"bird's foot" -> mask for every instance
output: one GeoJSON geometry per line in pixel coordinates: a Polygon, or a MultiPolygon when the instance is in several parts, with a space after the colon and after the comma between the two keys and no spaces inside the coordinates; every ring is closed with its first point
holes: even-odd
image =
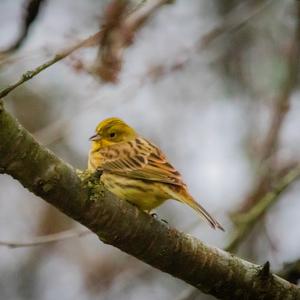
{"type": "Polygon", "coordinates": [[[169,225],[168,221],[164,219],[159,220],[167,225],[169,225]]]}
{"type": "Polygon", "coordinates": [[[159,219],[158,215],[155,213],[150,213],[150,214],[153,218],[158,220],[163,223],[167,225],[169,225],[167,221],[164,219],[159,219]]]}
{"type": "Polygon", "coordinates": [[[100,178],[103,173],[103,169],[101,169],[97,168],[94,174],[94,175],[96,178],[100,178]]]}

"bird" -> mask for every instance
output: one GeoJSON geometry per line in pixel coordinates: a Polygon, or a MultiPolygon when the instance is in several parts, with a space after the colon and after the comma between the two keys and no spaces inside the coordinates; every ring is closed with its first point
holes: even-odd
{"type": "Polygon", "coordinates": [[[92,172],[101,171],[100,181],[104,186],[108,190],[122,200],[126,200],[140,209],[148,213],[169,199],[173,199],[188,205],[198,213],[212,228],[224,231],[224,229],[217,220],[210,215],[190,194],[186,184],[184,183],[180,174],[169,162],[167,158],[161,150],[151,142],[141,136],[130,126],[120,119],[115,117],[111,117],[100,122],[96,127],[95,134],[90,137],[91,145],[88,158],[88,170],[92,172]]]}

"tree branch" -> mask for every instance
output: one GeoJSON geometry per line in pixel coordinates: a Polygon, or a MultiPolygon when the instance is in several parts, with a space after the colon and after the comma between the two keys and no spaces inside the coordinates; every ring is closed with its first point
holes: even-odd
{"type": "Polygon", "coordinates": [[[244,213],[241,213],[231,218],[235,224],[235,232],[233,237],[230,243],[226,248],[227,251],[234,252],[240,243],[247,235],[251,231],[254,226],[273,204],[278,200],[280,195],[296,180],[300,178],[300,166],[298,165],[292,169],[283,177],[282,177],[274,188],[274,189],[268,192],[248,211],[244,213]]]}
{"type": "MultiPolygon", "coordinates": [[[[51,59],[32,70],[30,70],[21,75],[21,78],[16,82],[1,90],[0,91],[0,99],[6,96],[11,92],[18,87],[31,79],[49,67],[73,53],[75,51],[83,47],[89,47],[94,45],[101,42],[105,34],[107,34],[107,28],[105,27],[96,33],[72,46],[65,49],[59,52],[51,59]]],[[[127,32],[126,37],[122,38],[121,47],[114,51],[114,56],[121,49],[129,42],[129,36],[133,37],[135,31],[162,5],[170,2],[170,0],[157,0],[151,4],[146,6],[146,8],[142,8],[129,14],[124,21],[124,27],[123,34],[125,30],[127,32]]],[[[110,64],[115,66],[111,69],[117,68],[115,67],[120,63],[116,63],[115,57],[109,57],[108,60],[110,64]]],[[[112,73],[116,72],[113,69],[112,73]]]]}
{"type": "Polygon", "coordinates": [[[168,227],[125,201],[120,201],[102,187],[97,176],[84,174],[78,175],[72,167],[56,157],[53,153],[37,143],[31,135],[3,108],[4,104],[0,103],[0,172],[8,174],[19,181],[22,185],[54,206],[70,217],[76,220],[97,234],[102,241],[118,248],[159,269],[183,280],[206,293],[213,295],[221,299],[228,299],[232,300],[245,299],[285,300],[300,299],[300,290],[295,286],[275,275],[261,276],[261,267],[250,263],[216,248],[207,246],[195,238],[168,227]]]}
{"type": "Polygon", "coordinates": [[[21,77],[18,81],[11,85],[5,88],[0,91],[0,99],[1,99],[6,96],[12,91],[21,85],[34,77],[44,70],[51,66],[57,62],[65,58],[72,53],[77,50],[83,47],[88,47],[93,45],[99,41],[102,37],[102,31],[100,31],[68,48],[65,49],[55,55],[54,57],[43,64],[39,66],[32,70],[28,71],[21,75],[21,77]]]}
{"type": "Polygon", "coordinates": [[[102,26],[103,30],[103,38],[100,42],[99,52],[97,56],[96,60],[92,69],[92,73],[97,74],[102,80],[110,82],[117,82],[118,76],[122,66],[124,49],[128,47],[132,42],[136,33],[148,19],[152,17],[155,12],[162,6],[172,2],[169,0],[154,0],[147,2],[128,14],[127,13],[130,1],[121,0],[112,0],[107,7],[104,21],[102,26]]]}
{"type": "Polygon", "coordinates": [[[68,239],[77,238],[84,236],[91,233],[89,230],[79,230],[69,229],[71,230],[62,231],[57,233],[49,234],[32,238],[32,239],[24,241],[10,241],[0,240],[0,246],[5,246],[11,248],[31,247],[36,246],[59,242],[60,241],[64,241],[68,239]]]}
{"type": "Polygon", "coordinates": [[[236,213],[244,213],[254,205],[260,199],[262,194],[264,194],[271,182],[271,174],[276,173],[272,165],[274,162],[274,157],[276,153],[282,127],[290,107],[290,99],[295,87],[298,77],[300,49],[300,2],[295,0],[296,26],[290,43],[287,57],[285,57],[286,63],[286,75],[281,85],[280,91],[274,100],[272,115],[269,128],[268,129],[265,140],[262,146],[261,153],[261,157],[259,158],[260,164],[260,171],[261,175],[259,180],[239,211],[236,213]]]}
{"type": "Polygon", "coordinates": [[[208,46],[218,38],[224,35],[224,34],[228,34],[233,33],[240,29],[244,26],[248,24],[252,19],[256,17],[272,4],[274,0],[268,0],[264,1],[260,1],[254,4],[253,1],[242,1],[236,5],[236,7],[231,10],[225,17],[224,15],[224,20],[217,26],[202,37],[201,42],[203,48],[208,46]]]}

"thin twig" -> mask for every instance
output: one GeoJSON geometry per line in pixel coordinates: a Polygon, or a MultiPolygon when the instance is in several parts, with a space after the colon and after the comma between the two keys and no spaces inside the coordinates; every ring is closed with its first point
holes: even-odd
{"type": "MultiPolygon", "coordinates": [[[[46,69],[54,64],[59,61],[65,58],[71,54],[75,51],[83,47],[90,47],[100,43],[101,39],[103,38],[103,34],[104,30],[103,29],[98,32],[83,40],[73,46],[62,51],[58,53],[51,59],[43,64],[32,70],[25,72],[18,81],[0,91],[0,99],[6,96],[15,89],[37,75],[42,71],[46,69]]],[[[158,5],[152,5],[147,11],[148,15],[145,12],[145,10],[143,7],[140,9],[143,13],[138,10],[133,12],[132,15],[129,15],[126,20],[128,19],[128,24],[134,28],[138,28],[137,24],[141,24],[142,22],[146,20],[146,16],[150,16],[158,7],[158,5]]],[[[161,5],[170,1],[166,0],[159,0],[155,1],[161,5]]]]}
{"type": "Polygon", "coordinates": [[[280,92],[275,100],[275,106],[271,123],[270,127],[265,143],[262,153],[262,161],[266,160],[271,156],[277,145],[281,128],[284,121],[285,117],[289,110],[290,105],[290,101],[291,95],[295,87],[298,77],[299,65],[300,61],[299,56],[300,58],[300,1],[295,1],[297,7],[296,12],[297,22],[295,31],[294,35],[289,51],[287,59],[287,73],[286,78],[282,85],[280,92]]]}
{"type": "Polygon", "coordinates": [[[254,18],[267,8],[275,1],[273,0],[268,0],[258,6],[249,9],[245,9],[245,6],[249,6],[250,2],[243,1],[236,7],[227,15],[222,23],[206,34],[203,37],[201,41],[201,47],[207,47],[218,38],[225,34],[232,33],[244,26],[248,24],[250,20],[254,18]]]}
{"type": "Polygon", "coordinates": [[[280,91],[274,102],[274,108],[273,113],[268,131],[266,135],[266,138],[261,150],[260,165],[261,173],[259,180],[241,208],[238,213],[243,213],[252,207],[260,198],[267,188],[271,181],[270,175],[275,172],[271,172],[274,155],[276,154],[278,142],[279,140],[281,129],[290,106],[290,99],[298,78],[300,50],[300,4],[298,0],[297,4],[297,24],[295,30],[294,36],[292,39],[287,60],[287,74],[280,91]]]}
{"type": "Polygon", "coordinates": [[[251,8],[250,11],[244,12],[245,8],[247,4],[243,3],[234,8],[230,13],[226,16],[224,21],[216,27],[205,34],[199,39],[184,53],[180,55],[180,58],[175,60],[172,64],[167,66],[163,65],[157,65],[152,67],[147,73],[146,79],[153,78],[151,79],[156,80],[165,75],[171,73],[175,71],[182,70],[191,60],[195,53],[198,53],[202,51],[212,43],[218,40],[224,35],[234,32],[240,28],[249,24],[255,18],[273,3],[274,0],[268,0],[259,6],[254,8],[255,9],[251,8]]]}
{"type": "Polygon", "coordinates": [[[72,230],[68,230],[57,233],[32,238],[32,239],[23,242],[17,241],[10,241],[0,240],[0,246],[5,246],[11,248],[31,247],[35,246],[39,246],[51,243],[59,242],[60,241],[64,241],[68,239],[79,238],[86,235],[91,234],[92,232],[88,230],[74,230],[70,229],[72,230]]]}
{"type": "Polygon", "coordinates": [[[172,1],[168,0],[157,0],[149,2],[146,3],[133,13],[129,15],[126,19],[124,24],[126,28],[133,32],[135,31],[142,25],[162,6],[166,4],[172,3],[172,1]]]}
{"type": "MultiPolygon", "coordinates": [[[[51,59],[45,63],[32,70],[25,72],[17,82],[0,91],[0,99],[6,96],[16,88],[26,82],[57,62],[63,59],[75,51],[83,47],[89,47],[99,43],[103,36],[103,29],[95,34],[73,46],[58,53],[51,59]]],[[[148,16],[152,15],[155,11],[160,5],[165,4],[171,2],[166,0],[157,0],[155,5],[153,4],[145,7],[141,6],[141,8],[133,11],[134,12],[127,17],[127,26],[133,29],[138,27],[138,23],[140,25],[146,20],[148,16]]],[[[178,68],[178,62],[175,62],[174,66],[168,68],[168,70],[178,70],[182,65],[182,62],[178,68]]],[[[252,17],[257,15],[262,9],[258,9],[255,14],[251,13],[246,19],[249,21],[252,17]]],[[[238,27],[242,25],[237,21],[235,27],[231,27],[231,30],[238,27]]],[[[167,71],[163,71],[158,73],[163,76],[167,71]]],[[[204,38],[201,45],[205,46],[204,38]]],[[[187,58],[183,63],[185,63],[189,60],[187,58]]],[[[213,37],[215,38],[220,36],[218,35],[213,37]]],[[[240,22],[244,22],[243,18],[240,22]]],[[[211,32],[206,35],[210,35],[211,32]]],[[[162,69],[161,65],[159,68],[162,69]]],[[[265,8],[265,6],[262,7],[265,8]]]]}
{"type": "Polygon", "coordinates": [[[282,178],[280,180],[272,191],[270,191],[247,212],[234,217],[235,229],[234,236],[229,244],[226,248],[227,251],[234,252],[237,248],[239,244],[243,241],[254,226],[261,218],[267,211],[267,210],[279,200],[279,196],[293,183],[300,178],[300,167],[299,165],[293,169],[286,175],[282,178]]]}
{"type": "Polygon", "coordinates": [[[45,63],[32,70],[25,72],[18,81],[4,89],[0,91],[0,99],[1,99],[6,96],[15,89],[21,85],[34,77],[44,70],[51,66],[57,62],[65,58],[72,53],[77,50],[83,47],[89,47],[94,45],[99,42],[99,41],[102,37],[102,31],[100,31],[83,40],[69,48],[66,49],[58,53],[51,59],[45,63]]]}

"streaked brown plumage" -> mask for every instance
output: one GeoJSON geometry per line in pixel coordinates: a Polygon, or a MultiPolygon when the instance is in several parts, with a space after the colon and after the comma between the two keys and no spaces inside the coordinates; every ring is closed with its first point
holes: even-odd
{"type": "Polygon", "coordinates": [[[161,204],[168,199],[174,199],[187,204],[199,213],[214,228],[224,229],[201,205],[197,203],[189,193],[186,185],[182,180],[181,176],[177,170],[170,164],[165,156],[160,149],[145,139],[141,137],[129,126],[121,120],[116,118],[110,118],[100,122],[96,129],[96,134],[91,138],[92,142],[92,146],[89,154],[88,169],[94,171],[100,168],[103,172],[101,180],[105,187],[120,198],[129,201],[143,210],[148,212],[161,204]]]}

